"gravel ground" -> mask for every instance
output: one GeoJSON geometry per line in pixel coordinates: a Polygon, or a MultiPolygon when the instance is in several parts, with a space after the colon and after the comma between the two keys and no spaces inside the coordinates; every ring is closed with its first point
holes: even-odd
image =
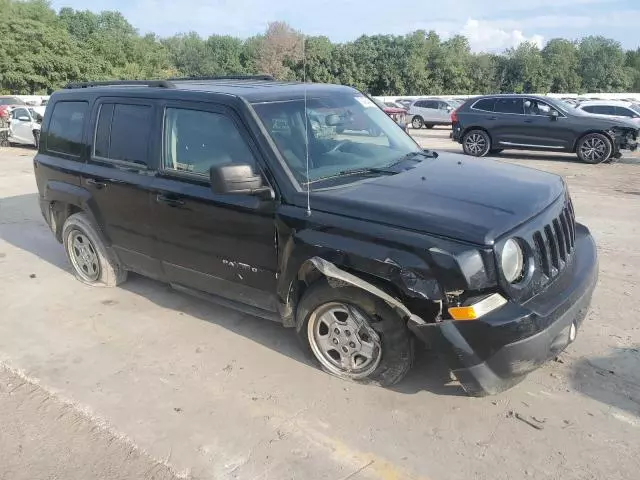
{"type": "MultiPolygon", "coordinates": [[[[0,293],[0,479],[132,479],[189,477],[199,479],[433,479],[636,479],[640,466],[640,298],[640,156],[632,155],[613,165],[590,166],[577,163],[573,156],[504,152],[499,159],[563,174],[569,184],[579,220],[592,228],[600,252],[600,279],[589,315],[577,339],[560,358],[537,371],[513,389],[498,396],[481,399],[467,398],[437,359],[423,353],[405,382],[393,389],[353,385],[321,373],[301,355],[292,331],[175,292],[157,282],[136,276],[118,289],[89,288],[73,279],[61,246],[54,240],[40,216],[31,162],[32,149],[0,149],[0,293]]],[[[439,150],[459,151],[444,129],[413,132],[422,145],[439,150]]]]}

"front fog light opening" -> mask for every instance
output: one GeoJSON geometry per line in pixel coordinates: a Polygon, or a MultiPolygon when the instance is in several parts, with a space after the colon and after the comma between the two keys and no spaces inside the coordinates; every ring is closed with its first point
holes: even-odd
{"type": "Polygon", "coordinates": [[[510,239],[504,244],[501,255],[501,266],[504,277],[510,283],[516,283],[524,277],[524,254],[522,249],[517,241],[513,239],[510,239]]]}

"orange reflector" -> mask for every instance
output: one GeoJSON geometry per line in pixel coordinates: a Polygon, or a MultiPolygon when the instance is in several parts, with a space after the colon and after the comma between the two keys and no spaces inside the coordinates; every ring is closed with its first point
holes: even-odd
{"type": "Polygon", "coordinates": [[[452,307],[448,309],[449,313],[454,320],[474,320],[478,318],[475,311],[473,306],[469,307],[452,307]]]}
{"type": "Polygon", "coordinates": [[[452,307],[447,310],[454,320],[464,321],[469,320],[475,320],[500,307],[507,303],[507,300],[499,294],[493,294],[472,305],[468,306],[452,307]]]}

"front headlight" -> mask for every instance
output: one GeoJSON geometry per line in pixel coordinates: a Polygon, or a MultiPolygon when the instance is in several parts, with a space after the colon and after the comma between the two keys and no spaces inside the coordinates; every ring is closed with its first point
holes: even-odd
{"type": "Polygon", "coordinates": [[[518,280],[523,276],[524,264],[524,257],[522,249],[516,240],[510,238],[504,245],[501,255],[501,266],[504,277],[509,283],[513,283],[518,280]]]}

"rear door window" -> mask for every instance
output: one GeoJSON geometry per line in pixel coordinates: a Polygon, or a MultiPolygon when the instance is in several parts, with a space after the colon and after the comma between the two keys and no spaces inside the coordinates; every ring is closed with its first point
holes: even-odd
{"type": "Polygon", "coordinates": [[[431,101],[425,101],[425,108],[432,109],[438,109],[438,103],[437,101],[433,101],[429,100],[431,101]]]}
{"type": "Polygon", "coordinates": [[[479,110],[489,112],[493,112],[494,110],[495,99],[481,99],[474,104],[472,108],[476,110],[479,110]]]}
{"type": "Polygon", "coordinates": [[[46,150],[50,152],[62,154],[77,157],[81,155],[82,151],[82,137],[85,120],[88,108],[88,103],[81,101],[63,101],[55,103],[49,124],[46,139],[46,150]]]}
{"type": "Polygon", "coordinates": [[[614,106],[602,105],[595,105],[590,108],[592,108],[591,113],[592,113],[603,115],[609,115],[613,116],[616,115],[616,111],[614,106]]]}
{"type": "Polygon", "coordinates": [[[116,103],[103,103],[100,107],[96,127],[94,147],[94,157],[117,162],[124,162],[149,167],[149,143],[153,120],[153,109],[151,105],[116,103]]]}
{"type": "Polygon", "coordinates": [[[496,113],[519,114],[524,114],[524,103],[522,98],[501,98],[496,100],[494,110],[496,113]]]}

